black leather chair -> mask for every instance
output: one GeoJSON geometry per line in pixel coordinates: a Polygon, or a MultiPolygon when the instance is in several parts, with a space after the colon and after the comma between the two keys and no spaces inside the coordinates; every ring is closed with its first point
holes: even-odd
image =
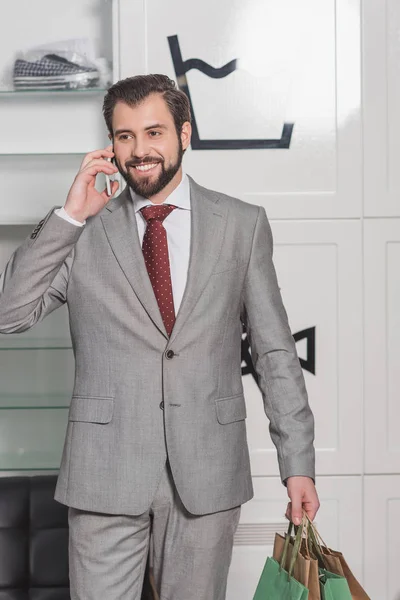
{"type": "MultiPolygon", "coordinates": [[[[68,570],[68,508],[53,500],[56,476],[8,477],[0,478],[0,600],[70,600],[68,570]]],[[[142,596],[142,600],[152,600],[154,596],[147,569],[142,596]]]]}
{"type": "Polygon", "coordinates": [[[0,478],[0,600],[70,600],[68,573],[68,508],[53,500],[56,476],[36,476],[34,477],[12,477],[0,478]]]}

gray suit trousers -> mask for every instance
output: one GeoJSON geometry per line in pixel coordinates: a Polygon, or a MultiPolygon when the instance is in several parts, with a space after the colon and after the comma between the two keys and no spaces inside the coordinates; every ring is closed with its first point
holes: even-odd
{"type": "Polygon", "coordinates": [[[233,540],[240,516],[240,507],[195,517],[186,510],[179,497],[167,462],[150,509],[139,516],[101,514],[69,508],[70,539],[69,549],[71,600],[140,600],[151,529],[153,537],[153,564],[156,586],[162,600],[225,600],[226,587],[233,546],[233,540]]]}

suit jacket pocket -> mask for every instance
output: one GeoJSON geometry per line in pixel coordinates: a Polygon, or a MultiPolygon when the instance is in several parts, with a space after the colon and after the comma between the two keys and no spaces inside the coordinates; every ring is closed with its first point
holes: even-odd
{"type": "Polygon", "coordinates": [[[97,397],[73,396],[71,401],[69,413],[69,421],[88,422],[105,424],[110,422],[113,416],[114,404],[114,399],[110,397],[97,397]]]}
{"type": "Polygon", "coordinates": [[[217,419],[220,424],[226,424],[245,419],[247,415],[245,402],[243,393],[233,396],[221,398],[215,400],[216,407],[217,419]]]}

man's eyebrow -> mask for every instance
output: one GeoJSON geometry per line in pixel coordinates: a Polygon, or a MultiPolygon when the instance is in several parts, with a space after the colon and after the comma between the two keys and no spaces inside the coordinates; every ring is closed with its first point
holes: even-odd
{"type": "Polygon", "coordinates": [[[152,129],[167,129],[167,126],[159,123],[158,123],[151,125],[145,128],[146,131],[152,129]]]}
{"type": "Polygon", "coordinates": [[[128,129],[119,129],[114,132],[114,135],[118,135],[124,133],[129,133],[133,135],[134,135],[133,131],[132,131],[128,129]]]}
{"type": "MultiPolygon", "coordinates": [[[[159,123],[156,123],[149,126],[145,127],[144,131],[147,131],[153,129],[164,129],[164,130],[168,129],[167,126],[159,123]]],[[[133,131],[129,129],[125,128],[121,129],[119,129],[114,132],[115,136],[119,135],[123,133],[128,133],[134,135],[135,135],[133,131]]]]}

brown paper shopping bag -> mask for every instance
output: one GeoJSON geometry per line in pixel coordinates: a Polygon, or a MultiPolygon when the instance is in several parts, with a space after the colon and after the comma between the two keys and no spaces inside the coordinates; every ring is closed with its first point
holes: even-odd
{"type": "Polygon", "coordinates": [[[316,600],[320,600],[321,596],[320,592],[319,571],[319,567],[317,558],[311,555],[308,542],[307,536],[303,541],[301,547],[300,553],[304,557],[309,561],[310,567],[309,569],[308,586],[310,597],[316,600]]]}
{"type": "MultiPolygon", "coordinates": [[[[304,540],[303,540],[298,558],[296,560],[293,572],[294,577],[309,590],[309,600],[320,600],[319,582],[318,573],[318,561],[312,558],[304,547],[304,540]]],[[[274,543],[273,558],[280,563],[283,554],[285,539],[282,535],[276,534],[274,543]]],[[[289,544],[286,561],[282,568],[288,569],[291,561],[292,554],[294,547],[294,541],[292,537],[289,544]]],[[[286,535],[291,536],[293,524],[290,524],[286,535]]]]}
{"type": "Polygon", "coordinates": [[[309,538],[313,549],[320,558],[326,570],[346,578],[352,596],[352,600],[371,600],[361,585],[355,577],[345,559],[342,553],[330,549],[323,540],[314,524],[310,520],[309,531],[309,538]]]}
{"type": "Polygon", "coordinates": [[[334,559],[339,563],[340,567],[341,573],[337,572],[337,574],[343,574],[347,581],[352,595],[352,600],[370,600],[370,598],[360,584],[352,572],[342,553],[332,550],[326,546],[322,546],[322,550],[324,554],[324,558],[328,558],[332,561],[334,559]]]}

